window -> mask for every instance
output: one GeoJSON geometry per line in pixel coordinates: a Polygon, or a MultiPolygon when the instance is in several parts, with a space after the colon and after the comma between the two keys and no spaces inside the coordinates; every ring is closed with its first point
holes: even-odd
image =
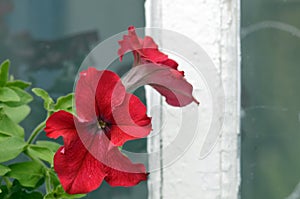
{"type": "MultiPolygon", "coordinates": [[[[0,0],[0,60],[10,59],[12,64],[11,72],[16,78],[26,80],[33,82],[32,87],[40,87],[47,90],[55,98],[72,91],[75,77],[82,61],[95,45],[115,34],[125,30],[129,25],[144,26],[144,2],[139,0],[119,1],[118,2],[107,0],[90,0],[86,1],[76,0],[67,1],[55,0],[48,1],[30,0],[19,1],[7,0],[0,0]]],[[[143,182],[137,186],[130,188],[112,188],[108,185],[104,183],[100,189],[90,194],[87,198],[115,198],[120,199],[133,198],[140,199],[147,198],[147,182],[143,182]]],[[[32,127],[40,122],[46,115],[42,108],[43,104],[41,100],[39,103],[31,103],[32,111],[29,118],[24,123],[27,132],[32,131],[32,127]]],[[[137,145],[133,144],[126,146],[138,151],[146,151],[146,141],[142,141],[137,145]]],[[[143,90],[139,94],[143,96],[143,90]]],[[[116,71],[120,73],[123,71],[116,71]]]]}
{"type": "Polygon", "coordinates": [[[286,198],[291,199],[295,199],[300,197],[298,184],[300,180],[300,174],[299,170],[300,162],[298,156],[300,148],[299,141],[299,132],[300,128],[299,117],[300,97],[299,88],[300,78],[299,80],[300,69],[299,64],[300,60],[298,52],[300,48],[300,25],[299,21],[300,13],[300,2],[293,0],[289,1],[269,0],[262,1],[258,0],[242,0],[241,45],[242,43],[242,64],[241,68],[242,74],[242,112],[241,119],[242,151],[241,155],[242,161],[242,180],[241,195],[242,199],[282,199],[286,198]]]}

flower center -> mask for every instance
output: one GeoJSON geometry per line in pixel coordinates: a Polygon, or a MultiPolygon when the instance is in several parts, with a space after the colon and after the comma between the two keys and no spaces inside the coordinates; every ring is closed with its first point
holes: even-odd
{"type": "Polygon", "coordinates": [[[98,123],[98,127],[102,129],[105,129],[107,125],[107,123],[102,120],[99,120],[98,123]]]}

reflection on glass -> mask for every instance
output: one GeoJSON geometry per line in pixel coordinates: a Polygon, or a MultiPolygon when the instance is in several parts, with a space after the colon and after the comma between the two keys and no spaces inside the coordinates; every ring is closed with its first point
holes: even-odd
{"type": "MultiPolygon", "coordinates": [[[[117,2],[109,0],[89,0],[85,1],[77,0],[47,0],[43,1],[35,0],[0,0],[0,62],[6,59],[10,59],[12,64],[11,72],[17,79],[21,79],[29,81],[33,83],[32,87],[40,87],[47,90],[54,98],[68,93],[72,91],[75,78],[78,68],[85,57],[93,48],[97,44],[112,35],[126,30],[128,26],[133,25],[140,27],[144,26],[144,2],[137,0],[130,0],[117,2]]],[[[147,183],[144,182],[135,187],[129,188],[113,188],[104,183],[98,190],[90,194],[85,198],[140,199],[147,198],[147,183]]],[[[35,100],[35,103],[31,103],[32,112],[29,118],[22,124],[27,132],[32,130],[31,127],[37,124],[47,115],[42,108],[42,102],[35,100]]],[[[128,143],[127,147],[135,151],[146,151],[146,141],[135,144],[128,143]]],[[[143,89],[137,92],[143,97],[143,89]]],[[[47,139],[45,135],[41,135],[42,138],[47,139]]]]}
{"type": "Polygon", "coordinates": [[[241,34],[242,40],[242,116],[241,120],[242,124],[242,176],[241,199],[296,199],[300,198],[300,186],[297,187],[300,181],[300,160],[299,156],[300,148],[300,93],[299,89],[300,81],[300,58],[299,54],[300,48],[300,1],[296,0],[242,0],[242,30],[241,34]]]}

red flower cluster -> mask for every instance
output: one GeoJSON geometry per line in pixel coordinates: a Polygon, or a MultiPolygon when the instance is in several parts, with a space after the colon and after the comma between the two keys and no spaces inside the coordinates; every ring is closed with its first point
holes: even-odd
{"type": "Polygon", "coordinates": [[[140,69],[133,70],[135,74],[137,80],[143,79],[144,85],[148,84],[158,91],[161,95],[165,96],[168,104],[179,107],[185,106],[193,102],[199,104],[199,102],[193,97],[192,93],[193,89],[192,85],[188,83],[184,77],[184,72],[177,69],[178,63],[170,58],[165,54],[158,50],[158,46],[151,37],[145,35],[144,39],[140,38],[136,35],[135,28],[132,26],[128,28],[128,35],[123,35],[123,40],[119,41],[120,49],[119,47],[118,53],[121,61],[124,54],[128,52],[132,52],[134,57],[134,67],[140,67],[140,69]],[[148,81],[145,80],[146,77],[148,81]]]}
{"type": "MultiPolygon", "coordinates": [[[[130,26],[128,29],[128,35],[123,35],[123,40],[119,41],[120,48],[118,51],[119,56],[121,61],[124,54],[128,52],[132,52],[134,56],[135,64],[133,65],[139,65],[147,63],[154,63],[160,65],[168,66],[173,69],[177,70],[178,64],[178,63],[171,59],[169,59],[167,55],[163,53],[158,50],[158,45],[154,42],[152,38],[148,36],[145,36],[144,39],[140,38],[136,35],[135,28],[136,27],[130,26]]],[[[183,74],[182,70],[179,72],[183,74]]]]}
{"type": "Polygon", "coordinates": [[[99,71],[94,68],[89,69],[81,72],[76,86],[75,95],[75,101],[77,116],[64,111],[59,111],[50,116],[47,121],[45,130],[48,137],[55,139],[62,136],[64,140],[64,145],[56,153],[54,157],[54,168],[65,191],[70,194],[87,193],[92,191],[99,187],[103,180],[107,181],[111,186],[133,186],[148,178],[144,164],[134,164],[125,156],[120,151],[118,147],[123,145],[126,141],[145,137],[151,132],[151,120],[146,114],[146,108],[142,102],[134,95],[127,92],[128,89],[148,84],[154,88],[166,98],[167,103],[174,106],[184,106],[194,102],[198,103],[192,95],[193,87],[185,80],[183,72],[177,70],[178,64],[174,60],[169,59],[167,55],[159,51],[157,46],[151,37],[146,36],[144,39],[137,37],[134,27],[129,27],[128,31],[128,35],[124,35],[123,40],[119,41],[120,47],[118,52],[121,61],[123,56],[127,51],[132,51],[134,56],[134,66],[129,72],[126,79],[125,77],[122,83],[119,76],[112,72],[107,70],[99,71]]]}
{"type": "Polygon", "coordinates": [[[72,194],[93,192],[105,179],[111,186],[132,186],[147,178],[147,174],[144,165],[140,164],[134,164],[120,152],[117,146],[121,146],[126,141],[147,136],[151,130],[151,120],[146,114],[146,108],[140,100],[135,96],[126,92],[118,76],[114,73],[110,71],[98,71],[92,67],[87,70],[80,73],[80,77],[77,84],[75,94],[77,117],[67,112],[61,111],[54,113],[47,121],[45,130],[48,137],[53,138],[63,137],[64,141],[64,145],[56,153],[54,159],[54,168],[57,173],[61,183],[66,192],[72,194]]]}

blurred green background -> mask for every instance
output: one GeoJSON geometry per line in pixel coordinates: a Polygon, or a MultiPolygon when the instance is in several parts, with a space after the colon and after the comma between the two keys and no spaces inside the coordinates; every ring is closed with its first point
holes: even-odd
{"type": "Polygon", "coordinates": [[[242,149],[242,176],[241,199],[300,199],[300,184],[297,186],[300,181],[300,93],[299,89],[300,81],[300,0],[242,0],[242,9],[241,13],[242,19],[241,25],[242,57],[242,112],[241,123],[242,139],[241,143],[242,149]]]}
{"type": "MultiPolygon", "coordinates": [[[[33,83],[32,87],[39,87],[45,89],[55,98],[73,91],[73,84],[80,65],[86,56],[97,44],[113,35],[126,30],[128,26],[133,25],[137,27],[143,27],[145,23],[144,16],[144,0],[128,0],[124,1],[116,0],[36,0],[0,0],[0,62],[10,58],[11,62],[11,72],[17,79],[21,79],[29,81],[33,83]]],[[[96,191],[88,195],[86,198],[113,199],[140,199],[147,198],[147,182],[143,182],[136,186],[129,188],[113,188],[105,183],[96,191]]],[[[38,97],[31,104],[32,111],[30,115],[22,124],[25,128],[27,134],[33,130],[34,126],[40,123],[46,115],[42,102],[38,97]]],[[[129,143],[124,147],[130,148],[130,151],[141,152],[146,152],[146,139],[137,142],[129,143]]],[[[128,70],[131,64],[125,59],[123,63],[123,70],[117,71],[119,74],[123,72],[125,66],[128,70]]],[[[144,93],[141,88],[138,92],[140,98],[144,100],[144,93]]],[[[47,139],[45,135],[41,135],[39,139],[47,139]]]]}

